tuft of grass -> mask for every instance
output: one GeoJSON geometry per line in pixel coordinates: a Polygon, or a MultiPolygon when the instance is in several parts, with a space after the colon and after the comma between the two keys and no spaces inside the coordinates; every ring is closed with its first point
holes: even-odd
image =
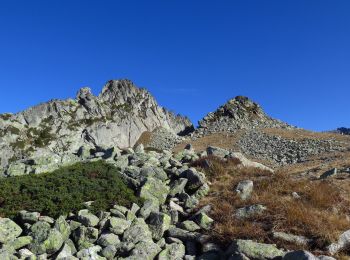
{"type": "Polygon", "coordinates": [[[122,179],[120,174],[117,169],[113,166],[101,161],[96,162],[78,163],[72,166],[61,168],[51,173],[32,175],[19,176],[0,179],[0,216],[13,217],[21,210],[36,211],[49,216],[55,217],[71,212],[75,212],[85,207],[82,202],[93,201],[92,211],[104,210],[108,209],[111,205],[116,204],[127,206],[131,205],[133,202],[140,203],[139,199],[135,196],[133,190],[129,189],[122,179]]]}
{"type": "Polygon", "coordinates": [[[330,181],[313,181],[306,179],[297,179],[292,176],[282,172],[278,172],[274,174],[255,169],[237,167],[237,161],[224,161],[209,156],[192,164],[205,172],[211,183],[211,190],[208,196],[201,201],[201,205],[211,204],[213,208],[211,215],[215,220],[215,224],[211,234],[214,239],[226,244],[237,238],[246,239],[251,239],[262,242],[273,243],[288,249],[300,249],[300,247],[286,242],[274,239],[271,231],[279,231],[297,235],[301,235],[313,239],[313,243],[304,248],[310,250],[322,250],[333,241],[337,240],[339,234],[350,228],[350,223],[345,216],[350,213],[350,201],[345,199],[339,187],[330,181]],[[263,214],[246,219],[238,219],[233,215],[237,208],[260,203],[268,208],[263,214]],[[239,182],[248,179],[254,181],[254,188],[251,198],[245,201],[240,200],[234,190],[239,182]],[[292,195],[293,192],[297,192],[301,198],[296,200],[292,195]]]}

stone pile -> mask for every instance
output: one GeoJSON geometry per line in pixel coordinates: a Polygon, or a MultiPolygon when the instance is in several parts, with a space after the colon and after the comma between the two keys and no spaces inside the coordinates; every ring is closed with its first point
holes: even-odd
{"type": "Polygon", "coordinates": [[[341,151],[345,149],[340,142],[332,140],[323,140],[311,139],[297,140],[299,141],[284,138],[279,136],[271,135],[257,131],[252,131],[248,130],[242,135],[238,143],[241,151],[246,154],[259,159],[271,160],[280,165],[298,163],[306,161],[309,156],[318,155],[328,152],[341,151]]]}
{"type": "Polygon", "coordinates": [[[194,137],[200,137],[208,134],[220,132],[235,132],[240,129],[247,129],[272,128],[293,128],[293,127],[279,120],[274,119],[267,115],[258,104],[243,96],[237,96],[218,108],[215,112],[212,112],[199,121],[199,126],[193,134],[194,137]]]}

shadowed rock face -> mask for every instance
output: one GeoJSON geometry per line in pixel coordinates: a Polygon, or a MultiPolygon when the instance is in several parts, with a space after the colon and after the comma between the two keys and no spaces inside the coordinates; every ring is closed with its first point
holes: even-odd
{"type": "Polygon", "coordinates": [[[70,154],[77,151],[82,145],[94,147],[109,147],[114,146],[122,148],[133,146],[144,131],[152,131],[158,127],[162,127],[178,135],[194,128],[188,118],[176,115],[161,107],[157,103],[147,90],[138,88],[130,80],[111,80],[104,86],[102,91],[98,96],[94,96],[89,88],[83,88],[79,90],[75,99],[61,100],[53,100],[30,108],[17,114],[6,114],[0,115],[0,157],[1,161],[0,168],[0,173],[6,168],[9,162],[32,157],[37,157],[47,154],[70,154]]]}
{"type": "Polygon", "coordinates": [[[220,107],[214,112],[209,113],[203,119],[199,121],[199,127],[197,131],[199,134],[203,134],[217,132],[233,132],[239,129],[244,129],[267,128],[273,127],[274,128],[291,128],[291,126],[285,123],[278,120],[274,119],[267,115],[265,113],[259,105],[246,97],[238,96],[233,99],[229,100],[227,103],[220,107]]]}

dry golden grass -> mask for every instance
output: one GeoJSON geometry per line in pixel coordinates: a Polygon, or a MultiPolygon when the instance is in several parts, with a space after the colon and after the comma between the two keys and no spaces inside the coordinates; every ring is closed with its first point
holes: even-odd
{"type": "Polygon", "coordinates": [[[237,142],[239,139],[242,132],[240,131],[236,131],[238,132],[234,134],[230,133],[215,133],[199,138],[195,140],[187,140],[182,143],[181,143],[174,148],[173,151],[176,152],[183,150],[183,149],[187,143],[191,143],[196,151],[201,151],[205,150],[208,146],[218,146],[224,149],[234,149],[238,150],[237,142]]]}
{"type": "MultiPolygon", "coordinates": [[[[202,169],[207,175],[211,183],[211,193],[201,201],[201,205],[210,204],[214,207],[211,215],[215,220],[215,225],[211,234],[213,238],[225,244],[236,238],[253,239],[262,242],[275,243],[285,248],[294,249],[301,247],[283,241],[275,240],[272,236],[271,231],[280,231],[297,235],[302,235],[313,239],[314,243],[304,248],[313,251],[323,250],[330,243],[336,240],[339,234],[350,228],[350,223],[345,216],[350,213],[350,203],[338,187],[331,181],[310,180],[297,178],[280,171],[272,175],[268,172],[264,172],[253,169],[243,169],[237,167],[237,162],[233,161],[225,162],[213,157],[205,159],[210,162],[211,167],[207,169],[202,169]],[[237,208],[260,203],[268,208],[262,215],[239,221],[233,214],[237,208]],[[252,196],[249,200],[243,201],[238,198],[234,190],[239,181],[249,179],[254,181],[254,190],[252,196]],[[300,200],[293,198],[292,192],[296,192],[301,196],[300,200]]],[[[203,163],[199,161],[193,165],[200,167],[203,163]]]]}
{"type": "Polygon", "coordinates": [[[342,135],[337,133],[315,132],[302,129],[291,129],[271,128],[264,128],[266,129],[261,129],[262,132],[271,135],[279,136],[287,139],[300,140],[308,139],[327,140],[335,140],[340,142],[344,142],[348,144],[350,143],[350,136],[348,135],[342,135]]]}
{"type": "Polygon", "coordinates": [[[152,132],[146,131],[142,133],[138,140],[135,144],[134,147],[135,147],[140,144],[142,144],[146,146],[146,145],[150,143],[152,135],[152,132]]]}

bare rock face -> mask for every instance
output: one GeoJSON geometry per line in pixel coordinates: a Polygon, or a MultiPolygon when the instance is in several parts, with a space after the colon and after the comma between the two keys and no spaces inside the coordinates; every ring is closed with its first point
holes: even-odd
{"type": "Polygon", "coordinates": [[[229,100],[227,103],[220,107],[214,112],[209,113],[203,119],[199,121],[199,127],[196,132],[200,135],[205,134],[217,132],[234,132],[240,129],[272,128],[291,128],[293,127],[283,122],[272,118],[265,114],[265,113],[259,105],[246,97],[238,96],[233,99],[229,100]]]}
{"type": "MultiPolygon", "coordinates": [[[[102,91],[98,96],[94,96],[89,88],[83,88],[79,90],[75,99],[61,100],[53,100],[30,108],[17,114],[6,114],[0,115],[0,147],[1,151],[0,158],[0,174],[6,172],[10,164],[25,161],[27,166],[29,160],[59,155],[62,161],[57,164],[67,159],[66,157],[76,152],[83,146],[92,147],[111,147],[126,148],[134,145],[144,131],[152,131],[158,127],[162,127],[175,134],[184,134],[193,129],[193,125],[188,118],[176,115],[159,106],[155,100],[147,90],[138,88],[130,80],[111,80],[104,86],[102,91]],[[67,155],[63,160],[63,155],[67,155]]],[[[34,160],[32,164],[36,165],[34,160]]]]}

